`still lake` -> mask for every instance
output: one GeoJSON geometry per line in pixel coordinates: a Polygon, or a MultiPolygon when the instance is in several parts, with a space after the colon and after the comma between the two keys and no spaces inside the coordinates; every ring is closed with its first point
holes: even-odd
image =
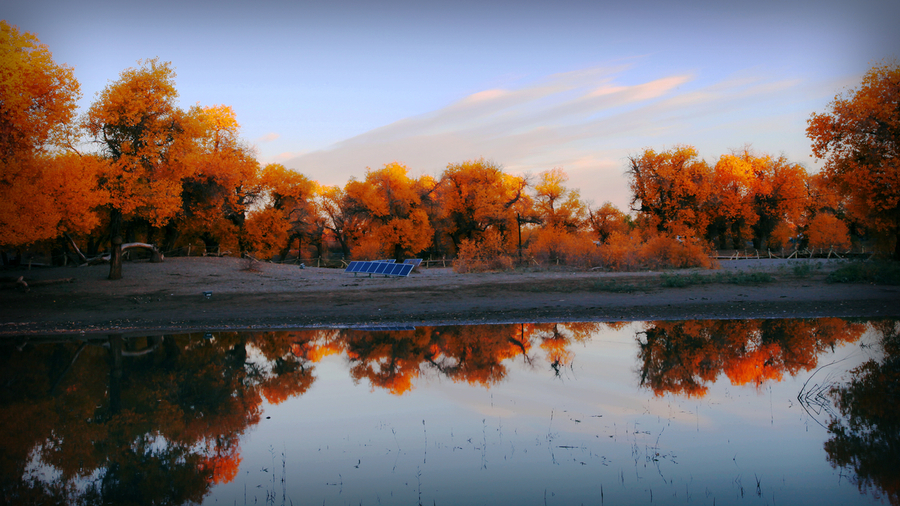
{"type": "Polygon", "coordinates": [[[900,504],[896,467],[898,444],[897,354],[900,320],[807,319],[513,324],[470,326],[325,329],[252,332],[213,331],[174,335],[7,339],[1,342],[0,469],[4,504],[290,504],[294,505],[453,504],[900,504]]]}

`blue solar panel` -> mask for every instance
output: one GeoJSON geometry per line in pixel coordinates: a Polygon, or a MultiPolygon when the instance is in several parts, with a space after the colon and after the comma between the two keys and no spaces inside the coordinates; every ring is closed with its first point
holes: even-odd
{"type": "Polygon", "coordinates": [[[361,273],[378,274],[407,277],[415,265],[411,263],[396,264],[392,262],[380,261],[351,261],[348,265],[344,272],[361,273]]]}
{"type": "Polygon", "coordinates": [[[422,259],[416,258],[412,259],[406,259],[403,264],[410,264],[416,267],[420,265],[422,261],[422,259]]]}

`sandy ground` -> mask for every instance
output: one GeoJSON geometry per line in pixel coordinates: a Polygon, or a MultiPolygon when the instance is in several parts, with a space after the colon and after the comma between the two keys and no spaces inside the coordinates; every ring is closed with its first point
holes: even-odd
{"type": "MultiPolygon", "coordinates": [[[[765,318],[839,316],[851,317],[900,316],[900,287],[863,284],[827,284],[823,278],[839,262],[816,260],[811,274],[796,277],[792,266],[809,260],[738,260],[721,262],[721,270],[764,271],[771,273],[777,281],[756,285],[705,284],[682,288],[661,288],[658,272],[620,273],[544,271],[470,274],[458,274],[447,268],[422,269],[406,278],[346,274],[342,270],[261,263],[247,271],[248,262],[232,258],[171,258],[162,263],[125,262],[123,280],[107,281],[108,266],[44,268],[0,271],[7,287],[0,290],[0,336],[93,332],[163,332],[179,329],[272,328],[330,326],[425,325],[535,321],[598,321],[720,318],[765,318]],[[596,283],[638,286],[630,293],[597,290],[596,283]],[[27,293],[11,287],[8,281],[22,276],[33,285],[27,293]],[[34,281],[73,278],[72,282],[40,285],[34,281]]],[[[711,276],[718,271],[677,271],[711,276]]]]}

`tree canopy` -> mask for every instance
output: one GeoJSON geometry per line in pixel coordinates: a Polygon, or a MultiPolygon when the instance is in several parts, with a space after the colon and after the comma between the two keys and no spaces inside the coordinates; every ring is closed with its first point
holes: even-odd
{"type": "Polygon", "coordinates": [[[875,66],[865,74],[859,88],[837,95],[828,107],[828,111],[820,114],[814,113],[808,121],[807,135],[812,141],[813,154],[826,161],[823,168],[828,183],[840,193],[849,197],[848,208],[852,216],[893,244],[893,257],[900,260],[900,66],[896,63],[885,63],[875,66]]]}
{"type": "MultiPolygon", "coordinates": [[[[261,167],[254,148],[241,138],[236,112],[226,105],[179,107],[173,64],[154,58],[139,61],[102,90],[85,113],[75,117],[80,90],[72,68],[54,62],[48,48],[32,35],[2,21],[0,35],[0,254],[25,248],[66,249],[83,240],[94,258],[108,248],[111,280],[122,277],[122,242],[159,243],[165,252],[245,255],[268,259],[341,257],[361,259],[420,256],[462,258],[467,270],[511,268],[513,261],[614,269],[710,265],[711,249],[813,248],[846,251],[876,237],[900,259],[900,202],[897,154],[900,131],[900,71],[895,63],[876,65],[864,76],[860,88],[836,97],[825,114],[812,114],[807,129],[816,156],[825,160],[823,173],[811,175],[800,164],[743,147],[707,163],[690,144],[659,151],[649,147],[627,159],[626,175],[631,194],[631,214],[607,203],[597,209],[571,186],[564,168],[557,167],[532,175],[508,173],[499,163],[478,158],[450,164],[438,175],[409,176],[413,168],[395,161],[343,185],[325,186],[280,163],[261,167]]],[[[86,256],[71,249],[63,257],[86,261],[86,256]]]]}

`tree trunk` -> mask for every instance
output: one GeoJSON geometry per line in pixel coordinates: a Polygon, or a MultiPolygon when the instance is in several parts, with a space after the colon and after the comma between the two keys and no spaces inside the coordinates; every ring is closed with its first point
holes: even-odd
{"type": "Polygon", "coordinates": [[[121,386],[123,369],[122,356],[124,340],[121,334],[114,334],[109,336],[109,359],[110,369],[108,397],[109,395],[109,414],[110,418],[121,411],[121,386]]]}
{"type": "Polygon", "coordinates": [[[121,246],[123,242],[121,234],[122,222],[122,213],[117,209],[111,210],[110,229],[110,269],[108,279],[113,280],[117,280],[122,278],[122,250],[121,246]]]}
{"type": "Polygon", "coordinates": [[[900,228],[898,228],[895,239],[895,246],[893,255],[893,259],[896,261],[900,261],[900,228]]]}

